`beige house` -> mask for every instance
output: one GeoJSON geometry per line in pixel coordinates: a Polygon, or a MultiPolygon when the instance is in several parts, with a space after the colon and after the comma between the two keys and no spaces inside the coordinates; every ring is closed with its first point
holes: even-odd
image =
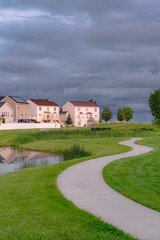
{"type": "Polygon", "coordinates": [[[65,123],[67,119],[69,113],[67,112],[69,111],[63,111],[62,108],[59,112],[59,117],[61,121],[61,122],[65,123]]]}
{"type": "Polygon", "coordinates": [[[13,123],[14,113],[14,112],[10,105],[6,102],[0,102],[0,122],[1,124],[4,120],[5,122],[6,123],[13,123]]]}
{"type": "Polygon", "coordinates": [[[13,162],[15,160],[20,157],[20,158],[24,157],[23,158],[27,156],[27,150],[26,153],[22,153],[16,150],[9,147],[2,147],[4,148],[0,148],[0,162],[7,164],[9,164],[13,162]]]}
{"type": "Polygon", "coordinates": [[[83,101],[70,101],[66,103],[62,108],[63,111],[68,111],[66,112],[70,113],[72,120],[74,126],[78,126],[80,127],[87,126],[93,126],[98,124],[99,122],[99,115],[100,111],[99,107],[96,103],[83,101]]]}
{"type": "Polygon", "coordinates": [[[4,97],[0,97],[0,101],[2,102],[6,102],[10,105],[14,112],[13,121],[16,122],[26,120],[29,118],[29,105],[25,100],[20,97],[10,96],[6,96],[4,97]]]}
{"type": "Polygon", "coordinates": [[[34,99],[30,99],[27,101],[29,104],[29,119],[38,122],[59,122],[59,106],[54,102],[49,101],[45,100],[34,99]]]}

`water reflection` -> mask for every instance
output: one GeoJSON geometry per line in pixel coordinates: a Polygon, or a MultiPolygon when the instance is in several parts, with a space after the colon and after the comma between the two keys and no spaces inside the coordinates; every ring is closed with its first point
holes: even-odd
{"type": "Polygon", "coordinates": [[[0,174],[17,171],[21,169],[30,167],[34,166],[43,165],[49,165],[61,162],[64,160],[63,157],[50,155],[50,154],[32,151],[21,150],[13,149],[9,147],[3,147],[5,148],[0,148],[0,174]]]}

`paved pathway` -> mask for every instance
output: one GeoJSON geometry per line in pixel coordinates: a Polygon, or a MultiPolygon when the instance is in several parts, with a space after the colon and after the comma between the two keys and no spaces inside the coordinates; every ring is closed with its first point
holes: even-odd
{"type": "Polygon", "coordinates": [[[57,183],[60,190],[67,199],[73,202],[76,206],[93,214],[102,219],[106,222],[111,224],[117,227],[125,232],[130,234],[134,237],[145,240],[160,240],[160,213],[143,206],[123,196],[115,191],[106,184],[103,179],[102,174],[102,170],[109,162],[123,158],[139,155],[154,150],[151,148],[134,144],[134,141],[141,139],[139,138],[133,138],[132,140],[120,142],[120,144],[132,147],[131,151],[126,153],[104,157],[83,162],[72,166],[68,168],[60,174],[57,180],[57,183]]]}

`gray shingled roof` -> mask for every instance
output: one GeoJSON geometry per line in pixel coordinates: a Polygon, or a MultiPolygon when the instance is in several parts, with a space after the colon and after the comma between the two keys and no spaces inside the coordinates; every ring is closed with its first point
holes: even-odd
{"type": "Polygon", "coordinates": [[[6,97],[4,96],[0,96],[0,101],[4,98],[6,97]]]}
{"type": "Polygon", "coordinates": [[[8,96],[17,103],[28,104],[23,98],[15,96],[8,96]]]}
{"type": "Polygon", "coordinates": [[[4,102],[0,102],[0,108],[6,103],[4,102]]]}

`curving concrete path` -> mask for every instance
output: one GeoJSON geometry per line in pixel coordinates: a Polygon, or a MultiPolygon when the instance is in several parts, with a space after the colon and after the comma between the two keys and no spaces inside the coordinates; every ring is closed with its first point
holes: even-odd
{"type": "Polygon", "coordinates": [[[160,240],[160,213],[143,206],[123,196],[115,191],[106,184],[103,179],[102,175],[102,171],[105,166],[112,161],[117,160],[123,158],[135,156],[149,152],[154,149],[147,147],[135,144],[134,142],[137,140],[141,140],[141,138],[132,138],[131,140],[127,141],[120,142],[119,144],[128,146],[133,147],[131,151],[126,153],[109,156],[91,160],[86,161],[72,166],[68,168],[59,175],[57,182],[58,187],[62,193],[67,199],[71,201],[78,207],[99,217],[106,222],[111,224],[117,227],[125,232],[130,234],[134,237],[145,240],[160,240]]]}

